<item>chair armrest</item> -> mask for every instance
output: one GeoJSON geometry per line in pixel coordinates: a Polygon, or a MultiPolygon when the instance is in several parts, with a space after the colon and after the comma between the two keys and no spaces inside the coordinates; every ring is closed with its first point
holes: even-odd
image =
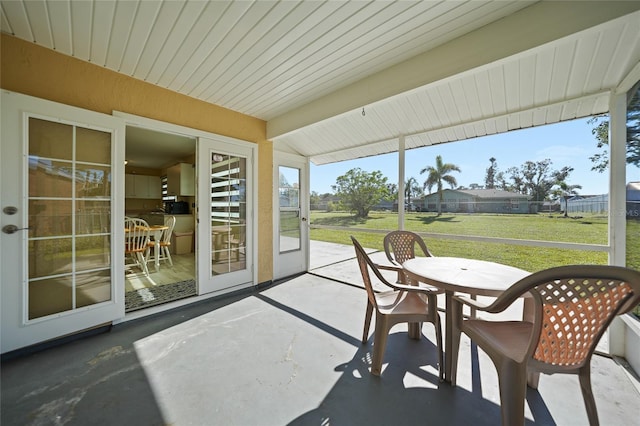
{"type": "Polygon", "coordinates": [[[458,302],[469,306],[477,310],[484,311],[488,311],[492,306],[495,302],[491,304],[487,304],[481,303],[476,300],[470,298],[466,296],[454,295],[453,300],[458,302]]]}
{"type": "Polygon", "coordinates": [[[402,271],[402,267],[400,266],[385,264],[375,264],[375,266],[379,269],[383,270],[396,271],[394,272],[402,271]]]}
{"type": "Polygon", "coordinates": [[[398,290],[412,292],[417,292],[425,294],[439,294],[443,292],[443,291],[439,289],[434,287],[430,288],[418,286],[419,285],[415,285],[397,284],[398,283],[389,285],[395,290],[398,290]]]}
{"type": "Polygon", "coordinates": [[[453,298],[454,302],[465,304],[477,310],[478,310],[490,313],[498,313],[502,312],[512,305],[517,299],[531,297],[529,293],[521,294],[516,294],[506,291],[492,301],[492,303],[488,304],[481,303],[468,297],[459,295],[454,295],[453,298]]]}
{"type": "MultiPolygon", "coordinates": [[[[444,290],[427,284],[414,281],[415,284],[410,285],[408,291],[414,291],[418,288],[422,288],[421,292],[422,291],[426,290],[430,293],[439,294],[444,293],[444,290]],[[422,283],[422,287],[420,286],[422,283]]],[[[385,270],[397,272],[400,276],[400,274],[404,274],[404,270],[402,266],[398,265],[380,264],[374,264],[380,270],[385,270]]],[[[397,282],[394,286],[406,286],[406,284],[401,284],[400,277],[397,282]]],[[[404,288],[397,287],[396,290],[404,290],[404,288]]]]}

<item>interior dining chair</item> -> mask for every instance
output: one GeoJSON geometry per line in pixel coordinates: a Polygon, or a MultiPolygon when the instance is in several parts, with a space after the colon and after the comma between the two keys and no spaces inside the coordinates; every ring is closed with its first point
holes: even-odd
{"type": "Polygon", "coordinates": [[[372,314],[375,309],[375,324],[371,373],[377,376],[381,374],[382,365],[388,334],[392,327],[399,323],[416,323],[429,322],[434,324],[436,335],[437,344],[439,379],[443,381],[443,363],[442,340],[440,319],[437,309],[436,293],[423,287],[389,283],[383,276],[356,239],[351,236],[368,299],[362,342],[367,343],[372,314]],[[373,272],[378,281],[390,289],[382,292],[374,290],[369,271],[373,272]]]}
{"type": "Polygon", "coordinates": [[[149,275],[145,254],[150,240],[149,233],[149,226],[147,222],[141,219],[133,218],[125,218],[125,266],[137,266],[141,269],[145,276],[149,275]],[[130,263],[127,263],[127,259],[129,259],[130,263]]]}
{"type": "MultiPolygon", "coordinates": [[[[159,244],[159,253],[153,255],[159,256],[158,261],[167,260],[172,267],[173,265],[170,251],[171,241],[171,237],[175,226],[176,220],[175,216],[169,216],[164,218],[164,225],[168,229],[163,230],[159,244]]],[[[150,241],[148,246],[153,250],[155,246],[153,241],[150,241]]]]}
{"type": "Polygon", "coordinates": [[[569,373],[578,375],[586,410],[590,425],[599,425],[598,417],[590,380],[590,362],[598,342],[615,316],[629,311],[640,302],[640,272],[623,267],[596,265],[570,265],[543,270],[522,279],[509,288],[490,305],[484,305],[463,296],[454,296],[454,345],[451,383],[455,382],[460,332],[464,332],[475,343],[492,359],[498,373],[502,425],[524,425],[524,403],[528,379],[530,387],[537,387],[539,374],[569,373]],[[532,297],[534,301],[533,321],[494,321],[462,318],[462,305],[466,304],[489,313],[498,313],[503,311],[521,296],[532,297]]]}

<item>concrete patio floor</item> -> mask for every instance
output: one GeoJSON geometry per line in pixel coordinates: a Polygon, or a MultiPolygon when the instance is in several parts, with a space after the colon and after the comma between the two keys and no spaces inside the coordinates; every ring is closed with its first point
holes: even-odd
{"type": "MultiPolygon", "coordinates": [[[[223,299],[206,301],[115,326],[111,331],[3,362],[1,374],[1,425],[421,425],[500,425],[500,412],[496,373],[490,360],[462,337],[457,387],[438,382],[433,326],[425,324],[421,341],[407,339],[406,326],[396,325],[389,338],[382,377],[373,377],[368,371],[371,355],[371,338],[365,346],[360,343],[366,299],[351,246],[326,246],[313,242],[316,253],[325,252],[324,256],[313,256],[312,272],[273,285],[265,289],[223,299]],[[327,273],[340,281],[330,280],[322,276],[327,273]]],[[[616,359],[594,355],[592,365],[593,388],[602,425],[639,425],[640,396],[636,381],[616,359]]],[[[541,376],[539,389],[527,391],[526,424],[553,425],[583,425],[588,424],[577,378],[564,375],[541,376]]]]}

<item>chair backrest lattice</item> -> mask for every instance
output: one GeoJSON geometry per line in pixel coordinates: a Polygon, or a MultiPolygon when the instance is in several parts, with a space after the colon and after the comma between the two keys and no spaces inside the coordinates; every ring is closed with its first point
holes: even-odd
{"type": "Polygon", "coordinates": [[[624,281],[617,279],[595,278],[581,278],[577,277],[551,281],[534,287],[529,291],[539,297],[542,304],[540,332],[533,356],[535,360],[549,364],[563,366],[580,365],[589,357],[613,317],[618,314],[630,295],[634,293],[633,289],[624,281]]]}
{"type": "Polygon", "coordinates": [[[394,262],[400,265],[406,261],[416,257],[416,245],[420,246],[423,252],[422,256],[431,256],[431,254],[427,248],[425,243],[419,235],[409,231],[392,231],[386,235],[383,242],[386,254],[389,261],[394,262]],[[393,252],[393,256],[391,256],[391,251],[393,252]]]}

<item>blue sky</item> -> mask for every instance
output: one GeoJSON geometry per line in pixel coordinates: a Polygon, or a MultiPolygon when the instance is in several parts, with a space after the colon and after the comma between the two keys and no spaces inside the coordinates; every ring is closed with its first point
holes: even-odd
{"type": "MultiPolygon", "coordinates": [[[[570,166],[574,168],[568,179],[569,183],[583,186],[578,194],[602,194],[608,192],[608,173],[599,173],[591,171],[592,163],[588,158],[598,151],[595,138],[591,132],[594,125],[587,123],[587,119],[580,119],[556,124],[514,131],[502,134],[482,137],[461,142],[449,143],[406,151],[406,165],[405,180],[413,176],[422,186],[427,174],[420,174],[420,170],[426,166],[435,165],[435,157],[440,154],[444,162],[459,165],[461,173],[453,172],[459,185],[468,186],[473,183],[484,185],[486,170],[490,165],[489,157],[496,158],[499,171],[505,171],[512,166],[519,167],[527,160],[538,161],[548,158],[552,160],[551,169],[558,170],[565,166],[570,166]]],[[[368,172],[379,170],[392,182],[397,181],[398,170],[396,153],[379,156],[319,166],[311,164],[310,175],[310,189],[319,193],[333,192],[330,185],[335,184],[336,178],[353,168],[358,167],[368,172]]]]}

